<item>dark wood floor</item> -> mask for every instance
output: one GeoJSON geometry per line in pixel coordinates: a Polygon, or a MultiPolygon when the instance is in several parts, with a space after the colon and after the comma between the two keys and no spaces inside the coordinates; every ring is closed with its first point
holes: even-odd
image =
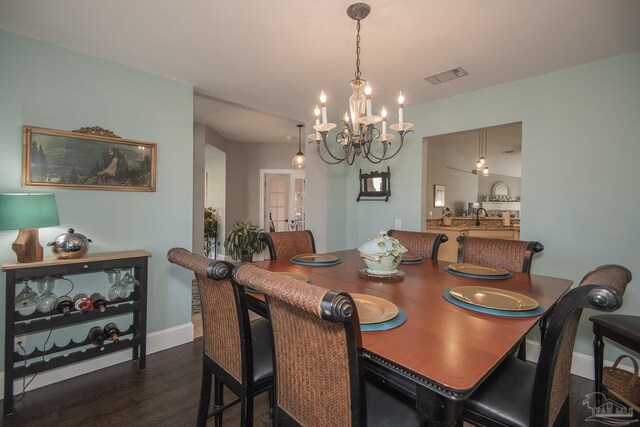
{"type": "MultiPolygon", "coordinates": [[[[147,370],[139,372],[131,362],[124,363],[65,381],[28,392],[22,400],[16,404],[14,413],[3,420],[0,425],[11,426],[76,426],[81,425],[104,426],[194,426],[199,393],[202,353],[202,339],[194,342],[147,356],[147,370]]],[[[584,421],[590,412],[581,404],[585,394],[593,392],[593,382],[574,375],[571,386],[571,425],[596,427],[601,424],[584,421]]],[[[260,396],[256,401],[256,426],[268,425],[268,409],[266,396],[260,396]]],[[[239,407],[225,412],[224,424],[228,426],[238,425],[239,407]]],[[[231,398],[231,394],[228,390],[226,397],[231,398]]]]}

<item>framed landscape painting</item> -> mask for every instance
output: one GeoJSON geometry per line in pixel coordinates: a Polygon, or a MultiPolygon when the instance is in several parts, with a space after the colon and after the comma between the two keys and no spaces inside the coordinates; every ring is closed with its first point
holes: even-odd
{"type": "Polygon", "coordinates": [[[28,126],[23,126],[23,163],[22,182],[23,186],[72,188],[82,189],[156,192],[156,175],[157,145],[153,143],[123,139],[104,129],[98,127],[84,128],[72,132],[28,126]]]}

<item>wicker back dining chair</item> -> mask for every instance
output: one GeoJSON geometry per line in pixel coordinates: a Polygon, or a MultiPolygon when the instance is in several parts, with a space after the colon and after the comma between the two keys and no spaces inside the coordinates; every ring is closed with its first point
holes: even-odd
{"type": "Polygon", "coordinates": [[[269,390],[271,407],[273,410],[273,361],[271,328],[267,319],[261,319],[250,321],[244,289],[237,286],[230,280],[234,264],[224,261],[215,261],[180,248],[173,248],[168,253],[168,260],[194,272],[200,295],[202,308],[204,349],[200,399],[196,425],[205,426],[208,418],[215,417],[215,426],[221,426],[223,411],[239,402],[241,403],[241,424],[246,427],[253,424],[253,396],[269,390]],[[227,405],[223,405],[223,385],[227,387],[240,398],[227,405]],[[214,376],[214,401],[213,412],[208,412],[211,394],[212,376],[214,376]]]}
{"type": "Polygon", "coordinates": [[[629,270],[624,267],[616,265],[604,265],[587,274],[582,280],[579,286],[571,290],[560,299],[548,318],[547,332],[543,340],[537,366],[533,366],[513,357],[507,358],[464,403],[463,419],[468,422],[483,425],[538,426],[552,426],[569,425],[569,406],[568,402],[572,355],[579,320],[583,307],[608,312],[617,310],[622,304],[624,291],[631,278],[629,270]]]}
{"type": "Polygon", "coordinates": [[[423,257],[426,259],[437,259],[440,244],[448,242],[448,238],[446,234],[441,234],[425,232],[420,232],[396,230],[390,229],[387,234],[392,237],[396,238],[409,252],[423,257]]]}
{"type": "Polygon", "coordinates": [[[339,426],[396,425],[399,420],[406,426],[426,425],[426,418],[416,411],[414,402],[377,384],[364,381],[360,330],[356,306],[349,294],[338,291],[328,290],[264,270],[248,263],[235,268],[233,275],[236,283],[257,289],[265,294],[273,331],[275,360],[276,424],[284,426],[339,426]]]}
{"type": "MultiPolygon", "coordinates": [[[[528,241],[512,240],[492,238],[484,238],[464,236],[457,237],[458,245],[458,263],[470,263],[494,267],[500,267],[512,272],[518,272],[529,273],[534,253],[540,252],[544,249],[543,245],[536,241],[528,241]]],[[[523,339],[519,345],[518,354],[521,360],[526,360],[526,339],[523,339]]],[[[540,327],[542,336],[545,332],[544,327],[545,322],[541,320],[540,327]]]]}
{"type": "Polygon", "coordinates": [[[265,242],[268,248],[271,260],[284,259],[289,259],[296,255],[316,252],[314,239],[311,231],[307,230],[301,231],[265,232],[260,233],[259,238],[261,241],[265,242]]]}
{"type": "Polygon", "coordinates": [[[457,237],[458,245],[458,263],[471,263],[481,265],[503,268],[512,272],[520,272],[529,273],[531,266],[533,255],[543,250],[544,246],[536,241],[526,241],[462,236],[457,237]]]}

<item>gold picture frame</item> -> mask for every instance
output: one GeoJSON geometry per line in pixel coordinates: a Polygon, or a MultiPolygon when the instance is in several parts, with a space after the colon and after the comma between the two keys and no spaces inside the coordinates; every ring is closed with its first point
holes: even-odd
{"type": "Polygon", "coordinates": [[[445,186],[443,185],[434,185],[434,207],[444,207],[445,205],[445,186]]]}
{"type": "Polygon", "coordinates": [[[23,125],[23,150],[22,185],[28,187],[53,187],[98,190],[133,191],[156,192],[156,181],[157,144],[148,142],[123,139],[109,131],[96,126],[83,128],[72,132],[23,125]]]}

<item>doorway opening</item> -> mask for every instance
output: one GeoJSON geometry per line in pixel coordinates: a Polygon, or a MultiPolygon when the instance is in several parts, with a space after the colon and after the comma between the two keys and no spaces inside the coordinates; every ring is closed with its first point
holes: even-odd
{"type": "Polygon", "coordinates": [[[305,230],[305,173],[298,170],[278,169],[261,169],[260,173],[261,177],[261,204],[260,208],[261,228],[272,232],[305,230]]]}
{"type": "MultiPolygon", "coordinates": [[[[203,209],[211,208],[217,224],[217,235],[212,244],[208,246],[209,253],[205,253],[207,246],[204,242],[204,233],[198,236],[199,241],[193,246],[207,257],[214,259],[224,259],[224,248],[222,244],[225,235],[226,193],[226,153],[210,144],[205,144],[204,151],[203,168],[204,176],[200,175],[201,187],[194,188],[194,193],[198,192],[199,205],[197,209],[197,215],[194,215],[194,221],[204,221],[203,209]]],[[[198,290],[194,280],[192,283],[192,322],[194,326],[194,338],[202,336],[203,331],[200,300],[198,290]]]]}

